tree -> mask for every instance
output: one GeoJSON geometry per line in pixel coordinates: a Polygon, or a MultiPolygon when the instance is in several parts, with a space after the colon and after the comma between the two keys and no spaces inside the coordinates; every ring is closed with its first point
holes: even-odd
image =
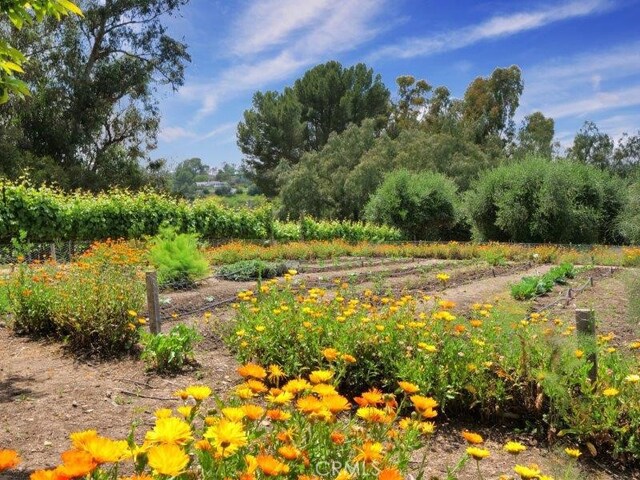
{"type": "Polygon", "coordinates": [[[498,141],[503,146],[511,141],[515,132],[514,118],[524,87],[520,68],[514,65],[507,68],[496,68],[489,78],[478,77],[471,83],[465,92],[463,103],[462,121],[472,141],[479,145],[490,145],[498,141]]]}
{"type": "MultiPolygon", "coordinates": [[[[82,12],[76,4],[68,0],[3,0],[0,4],[0,21],[6,14],[12,25],[18,29],[35,22],[41,22],[47,17],[53,17],[59,20],[63,17],[72,13],[81,16],[82,12]]],[[[16,74],[24,73],[22,66],[26,59],[23,53],[4,39],[0,39],[0,104],[7,103],[11,94],[16,95],[21,98],[29,94],[28,86],[24,81],[16,77],[16,74]]]]}
{"type": "Polygon", "coordinates": [[[114,164],[112,158],[126,156],[131,166],[147,158],[145,153],[154,147],[159,123],[155,87],[163,84],[175,89],[183,83],[185,63],[189,61],[186,46],[167,35],[163,18],[174,13],[188,0],[87,0],[82,3],[85,18],[68,18],[58,30],[51,30],[45,25],[38,29],[31,57],[32,71],[27,80],[36,87],[32,97],[22,106],[11,105],[4,113],[9,122],[20,125],[20,149],[38,156],[54,158],[66,173],[68,188],[79,187],[101,189],[108,187],[105,179],[114,164]]]}
{"type": "Polygon", "coordinates": [[[640,165],[640,131],[635,135],[630,135],[624,132],[621,138],[620,138],[613,154],[612,164],[615,171],[624,176],[627,176],[637,169],[638,165],[640,165]]]}
{"type": "Polygon", "coordinates": [[[516,156],[522,157],[528,154],[549,158],[551,158],[553,150],[553,138],[555,133],[554,126],[554,120],[551,118],[547,118],[540,112],[535,112],[526,116],[518,133],[518,143],[516,151],[516,156]]]}
{"type": "Polygon", "coordinates": [[[196,191],[196,181],[198,181],[200,176],[204,176],[208,170],[208,167],[204,164],[200,158],[190,158],[178,164],[173,175],[172,190],[176,193],[188,198],[192,198],[195,197],[196,191]]]}
{"type": "Polygon", "coordinates": [[[396,82],[398,89],[398,100],[394,103],[393,122],[401,129],[417,127],[426,110],[428,102],[428,95],[433,87],[424,80],[416,80],[412,75],[404,75],[397,78],[396,82]]]}
{"type": "Polygon", "coordinates": [[[417,240],[440,240],[449,239],[458,219],[457,206],[457,188],[451,180],[441,174],[426,171],[418,173],[412,173],[406,170],[396,170],[386,176],[384,181],[366,205],[366,217],[369,221],[386,224],[396,227],[403,231],[407,237],[417,240]]]}
{"type": "Polygon", "coordinates": [[[612,138],[607,134],[600,132],[596,124],[591,121],[586,121],[578,132],[574,138],[573,145],[567,152],[569,157],[583,163],[596,166],[602,169],[609,168],[611,164],[614,146],[612,138]]]}
{"type": "Polygon", "coordinates": [[[320,150],[328,141],[331,134],[343,132],[350,123],[360,125],[366,118],[381,118],[386,122],[389,109],[389,93],[378,75],[374,75],[373,70],[361,63],[345,69],[339,62],[332,61],[317,66],[308,71],[299,79],[295,81],[293,88],[285,88],[283,92],[258,92],[254,95],[252,108],[244,112],[244,121],[237,126],[238,145],[244,156],[244,164],[251,177],[266,195],[272,196],[278,193],[276,170],[281,161],[291,165],[297,164],[305,152],[320,150]]]}

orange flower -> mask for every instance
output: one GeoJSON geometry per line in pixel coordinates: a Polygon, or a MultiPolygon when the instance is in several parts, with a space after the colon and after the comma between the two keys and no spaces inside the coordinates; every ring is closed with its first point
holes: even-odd
{"type": "Polygon", "coordinates": [[[340,395],[328,395],[322,398],[322,403],[331,413],[336,414],[342,411],[348,410],[350,409],[350,405],[347,399],[340,395]]]}
{"type": "Polygon", "coordinates": [[[378,404],[384,403],[384,397],[381,391],[374,388],[366,392],[362,393],[361,397],[355,397],[354,400],[359,405],[363,407],[370,406],[374,406],[378,404]]]}
{"type": "Polygon", "coordinates": [[[13,450],[4,449],[0,451],[0,472],[5,470],[14,468],[20,463],[20,459],[17,452],[13,450]]]}
{"type": "Polygon", "coordinates": [[[85,476],[93,471],[97,467],[97,463],[93,459],[92,455],[86,452],[78,450],[69,450],[61,454],[63,464],[58,467],[58,471],[67,477],[72,478],[85,476]]]}
{"type": "Polygon", "coordinates": [[[320,400],[315,397],[311,396],[307,396],[305,397],[299,398],[296,404],[298,409],[302,412],[307,414],[312,413],[316,413],[323,409],[323,404],[320,400]]]}
{"type": "Polygon", "coordinates": [[[272,410],[268,410],[267,413],[267,417],[272,420],[275,421],[285,421],[291,418],[291,414],[282,410],[278,409],[274,409],[272,410]]]}
{"type": "Polygon", "coordinates": [[[362,447],[358,449],[358,455],[353,459],[356,463],[361,461],[368,464],[369,463],[376,462],[382,458],[383,444],[376,442],[366,441],[362,447]]]}
{"type": "Polygon", "coordinates": [[[416,409],[421,412],[426,410],[433,409],[438,406],[437,402],[432,398],[419,395],[414,395],[410,397],[410,399],[416,409]]]}
{"type": "Polygon", "coordinates": [[[265,409],[260,406],[252,404],[244,404],[242,408],[247,418],[254,421],[260,419],[265,414],[265,409]]]}
{"type": "Polygon", "coordinates": [[[41,470],[35,471],[29,476],[30,480],[69,480],[69,477],[64,476],[57,468],[53,470],[41,470]]]}
{"type": "Polygon", "coordinates": [[[418,392],[420,388],[416,385],[409,382],[403,381],[399,381],[398,383],[401,389],[407,394],[414,394],[418,392]]]}
{"type": "Polygon", "coordinates": [[[267,377],[267,373],[264,368],[256,364],[252,363],[248,363],[238,368],[238,372],[241,376],[245,377],[250,377],[261,380],[267,377]]]}
{"type": "Polygon", "coordinates": [[[289,471],[289,467],[272,456],[270,455],[258,455],[256,459],[258,467],[265,475],[270,476],[275,476],[288,473],[289,471]]]}
{"type": "Polygon", "coordinates": [[[340,445],[344,443],[346,439],[346,436],[342,433],[338,431],[334,431],[330,434],[330,438],[333,443],[337,445],[340,445]]]}
{"type": "Polygon", "coordinates": [[[461,434],[464,438],[469,444],[480,444],[484,442],[484,440],[481,435],[480,435],[476,433],[467,431],[463,431],[461,434]]]}
{"type": "Polygon", "coordinates": [[[403,477],[400,471],[396,468],[386,468],[382,470],[381,470],[378,475],[378,480],[403,480],[403,477]]]}
{"type": "Polygon", "coordinates": [[[298,458],[301,454],[300,450],[295,447],[291,445],[286,445],[279,448],[278,452],[281,456],[287,460],[294,460],[298,458]]]}
{"type": "Polygon", "coordinates": [[[340,353],[337,349],[333,348],[327,348],[322,351],[322,353],[324,357],[327,361],[331,362],[336,360],[340,354],[340,353]]]}

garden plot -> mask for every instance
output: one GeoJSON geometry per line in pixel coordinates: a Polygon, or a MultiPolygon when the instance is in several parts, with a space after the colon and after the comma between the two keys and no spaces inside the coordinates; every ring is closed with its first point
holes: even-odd
{"type": "MultiPolygon", "coordinates": [[[[68,432],[97,427],[106,437],[125,438],[132,420],[139,419],[147,429],[153,422],[153,411],[158,407],[177,405],[172,395],[175,390],[188,384],[201,383],[213,387],[216,393],[224,394],[240,381],[236,371],[238,364],[212,331],[209,319],[197,314],[186,321],[198,326],[205,338],[196,349],[196,357],[200,364],[199,370],[184,372],[174,377],[163,377],[145,372],[143,363],[134,359],[101,363],[93,363],[76,359],[66,354],[60,346],[13,336],[7,329],[0,329],[0,344],[7,347],[0,350],[0,424],[0,445],[9,445],[22,451],[31,469],[54,465],[58,460],[59,452],[66,448],[68,432]]],[[[505,439],[519,439],[529,447],[522,461],[537,463],[547,473],[564,472],[568,467],[566,456],[550,451],[532,435],[513,435],[510,430],[482,426],[471,419],[468,423],[450,423],[445,417],[435,419],[439,429],[429,443],[431,474],[444,476],[446,466],[453,466],[464,453],[465,447],[458,433],[464,427],[478,429],[486,438],[496,460],[482,469],[487,479],[507,471],[514,462],[506,455],[498,452],[505,439]]],[[[482,301],[491,301],[494,296],[507,291],[509,284],[536,271],[543,273],[548,267],[533,267],[523,264],[494,269],[485,265],[460,262],[434,262],[427,264],[444,268],[427,271],[420,290],[436,293],[463,306],[482,301]],[[440,289],[434,275],[440,271],[447,271],[451,277],[446,289],[440,289]]],[[[413,268],[391,271],[398,274],[393,290],[405,291],[418,275],[413,268]],[[404,286],[400,280],[409,281],[404,286]]],[[[255,283],[225,282],[224,289],[214,290],[220,295],[236,296],[237,292],[252,287],[255,283]]],[[[575,470],[569,478],[614,478],[601,470],[597,473],[575,470]]],[[[472,461],[457,474],[459,479],[478,478],[472,461]]],[[[361,282],[354,282],[353,288],[360,292],[374,284],[363,274],[361,282]]],[[[214,313],[213,318],[231,318],[234,311],[229,305],[214,313]]],[[[309,286],[316,273],[299,275],[295,282],[303,282],[309,286]]],[[[334,280],[349,278],[343,269],[330,277],[329,284],[334,280]]],[[[622,295],[617,284],[609,288],[612,294],[622,295]]],[[[20,478],[19,473],[6,476],[1,478],[20,478]]]]}

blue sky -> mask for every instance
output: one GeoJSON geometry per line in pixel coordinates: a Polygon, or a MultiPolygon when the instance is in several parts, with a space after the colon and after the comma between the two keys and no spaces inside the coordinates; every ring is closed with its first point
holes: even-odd
{"type": "Polygon", "coordinates": [[[187,68],[185,85],[177,92],[163,92],[160,104],[162,119],[158,148],[151,156],[167,158],[172,165],[193,156],[214,167],[226,162],[239,163],[242,157],[235,143],[235,129],[256,90],[280,90],[316,64],[335,59],[347,66],[362,61],[381,74],[387,87],[395,94],[395,77],[408,73],[435,85],[446,85],[458,98],[475,77],[488,75],[497,67],[515,64],[522,67],[525,85],[517,120],[538,109],[556,120],[556,139],[566,146],[585,120],[594,120],[602,130],[617,138],[624,132],[640,131],[640,0],[524,1],[330,0],[191,0],[179,18],[170,19],[170,33],[188,43],[193,62],[187,68]]]}

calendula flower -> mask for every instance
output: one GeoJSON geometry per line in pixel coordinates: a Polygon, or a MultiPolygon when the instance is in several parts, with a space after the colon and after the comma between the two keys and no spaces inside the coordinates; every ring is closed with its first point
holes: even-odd
{"type": "Polygon", "coordinates": [[[569,448],[565,448],[565,453],[569,456],[573,458],[578,458],[582,454],[579,449],[569,448]]]}
{"type": "Polygon", "coordinates": [[[268,379],[272,382],[277,383],[286,376],[284,372],[278,365],[273,364],[268,367],[268,379]]]}
{"type": "Polygon", "coordinates": [[[246,404],[242,406],[242,409],[247,418],[254,421],[259,419],[263,417],[265,413],[265,409],[260,406],[252,404],[246,404]]]}
{"type": "Polygon", "coordinates": [[[20,462],[20,458],[18,454],[15,450],[4,449],[0,449],[0,472],[10,469],[15,468],[20,462]]]}
{"type": "Polygon", "coordinates": [[[69,478],[84,477],[93,471],[98,465],[91,454],[87,452],[79,450],[69,450],[61,454],[63,464],[56,469],[63,475],[69,478]]]}
{"type": "Polygon", "coordinates": [[[75,449],[83,450],[85,445],[87,441],[94,438],[98,436],[97,430],[87,430],[85,431],[75,432],[70,434],[70,439],[72,444],[75,449]]]}
{"type": "Polygon", "coordinates": [[[290,468],[285,463],[281,462],[274,457],[270,455],[258,455],[256,459],[258,467],[266,476],[276,476],[288,473],[290,468]]]}
{"type": "Polygon", "coordinates": [[[323,406],[327,409],[333,414],[336,414],[340,412],[345,411],[350,409],[350,405],[348,400],[344,397],[340,395],[325,395],[321,401],[323,406]]]}
{"type": "Polygon", "coordinates": [[[332,379],[334,375],[334,372],[329,370],[318,370],[312,372],[309,376],[309,381],[314,384],[325,383],[332,379]]]}
{"type": "Polygon", "coordinates": [[[161,409],[157,409],[154,413],[154,415],[157,419],[164,418],[168,418],[172,416],[172,413],[171,409],[165,408],[159,408],[161,409]]]}
{"type": "Polygon", "coordinates": [[[264,368],[256,364],[248,363],[238,368],[238,373],[243,377],[251,377],[256,379],[261,380],[267,377],[267,373],[264,368]]]}
{"type": "Polygon", "coordinates": [[[640,375],[636,374],[630,374],[625,377],[625,382],[630,383],[636,383],[640,382],[640,375]]]}
{"type": "Polygon", "coordinates": [[[268,389],[266,385],[262,382],[258,380],[252,379],[248,379],[245,384],[253,393],[263,393],[268,391],[268,389]]]}
{"type": "Polygon", "coordinates": [[[333,348],[327,348],[322,351],[322,353],[324,357],[327,361],[331,362],[336,360],[340,354],[340,353],[337,349],[333,348]]]}
{"type": "Polygon", "coordinates": [[[357,359],[353,356],[349,354],[343,354],[341,357],[344,362],[352,364],[352,363],[356,363],[357,359]]]}
{"type": "Polygon", "coordinates": [[[291,413],[278,409],[267,410],[267,416],[270,420],[277,421],[286,421],[290,419],[291,417],[291,413]]]}
{"type": "Polygon", "coordinates": [[[363,462],[367,464],[373,463],[382,459],[383,455],[383,446],[380,442],[375,442],[367,441],[361,446],[363,447],[357,449],[358,453],[354,458],[354,463],[363,462]]]}
{"type": "Polygon", "coordinates": [[[484,440],[482,436],[476,433],[468,431],[464,430],[466,431],[461,432],[461,434],[466,441],[470,444],[480,444],[484,442],[484,440]]]}
{"type": "Polygon", "coordinates": [[[378,473],[378,480],[403,480],[403,477],[400,471],[396,468],[385,468],[378,473]]]}
{"type": "Polygon", "coordinates": [[[222,409],[222,414],[229,420],[235,422],[239,422],[245,417],[245,413],[243,408],[239,407],[226,407],[222,409]]]}
{"type": "Polygon", "coordinates": [[[579,349],[578,349],[574,351],[574,356],[579,359],[583,358],[584,354],[584,351],[579,349]]]}
{"type": "Polygon", "coordinates": [[[207,386],[198,385],[194,385],[186,388],[185,390],[188,395],[192,397],[199,402],[204,400],[210,397],[212,393],[212,389],[207,386]]]}
{"type": "Polygon", "coordinates": [[[87,440],[82,450],[91,454],[95,462],[99,464],[108,463],[113,463],[118,462],[128,457],[130,454],[128,443],[124,440],[118,441],[98,436],[91,439],[87,440]]]}
{"type": "Polygon", "coordinates": [[[332,385],[320,383],[321,384],[314,385],[311,391],[321,396],[322,397],[326,396],[337,395],[338,393],[334,386],[332,385]]]}
{"type": "Polygon", "coordinates": [[[438,404],[433,398],[419,395],[411,395],[410,399],[416,410],[421,411],[437,408],[438,404]]]}
{"type": "Polygon", "coordinates": [[[299,393],[312,388],[312,384],[303,379],[297,378],[299,379],[293,379],[287,382],[282,388],[283,391],[288,392],[295,395],[299,393]]]}
{"type": "Polygon", "coordinates": [[[65,477],[57,468],[52,470],[39,470],[35,471],[30,475],[29,480],[68,480],[68,477],[65,477]]]}
{"type": "Polygon", "coordinates": [[[374,407],[362,407],[357,409],[356,415],[361,418],[368,422],[373,423],[387,423],[391,419],[384,410],[374,407]]]}
{"type": "Polygon", "coordinates": [[[466,449],[466,453],[477,461],[481,460],[490,456],[490,454],[489,450],[477,447],[469,447],[466,449]]]}
{"type": "Polygon", "coordinates": [[[290,403],[293,399],[295,395],[290,392],[284,391],[280,393],[275,395],[274,394],[270,394],[265,397],[265,399],[267,402],[279,405],[284,405],[290,403]]]}
{"type": "Polygon", "coordinates": [[[511,454],[517,455],[518,454],[526,450],[526,446],[519,442],[511,441],[509,441],[504,445],[503,450],[511,454]]]}
{"type": "Polygon", "coordinates": [[[296,405],[298,410],[306,414],[314,413],[318,412],[324,408],[323,403],[317,398],[313,396],[305,396],[307,397],[302,397],[297,400],[296,405]]]}
{"type": "Polygon", "coordinates": [[[346,436],[342,433],[338,431],[332,431],[330,435],[330,438],[333,443],[337,445],[340,445],[344,443],[346,439],[346,436]]]}
{"type": "Polygon", "coordinates": [[[145,442],[151,444],[170,444],[183,445],[192,439],[192,433],[189,424],[178,418],[172,417],[167,418],[158,418],[153,429],[147,432],[145,436],[145,442]]]}
{"type": "Polygon", "coordinates": [[[221,419],[218,423],[208,428],[203,436],[208,439],[216,449],[217,453],[227,457],[235,453],[240,447],[245,446],[248,442],[247,437],[242,424],[238,422],[231,421],[226,419],[221,419]]]}
{"type": "Polygon", "coordinates": [[[420,390],[418,386],[412,383],[404,381],[399,381],[398,383],[403,392],[407,394],[414,394],[418,392],[420,390]]]}
{"type": "Polygon", "coordinates": [[[526,480],[531,479],[536,479],[540,477],[541,473],[538,466],[533,464],[528,466],[516,465],[514,468],[515,473],[519,475],[522,479],[526,480]]]}
{"type": "Polygon", "coordinates": [[[148,450],[148,464],[157,474],[166,475],[171,477],[179,475],[185,471],[190,459],[188,455],[176,444],[163,444],[152,447],[148,450]]]}
{"type": "Polygon", "coordinates": [[[611,387],[606,389],[602,392],[604,396],[609,397],[613,397],[618,395],[620,391],[615,388],[611,387]]]}
{"type": "Polygon", "coordinates": [[[301,456],[301,451],[295,447],[291,445],[284,445],[278,449],[278,454],[287,460],[294,460],[301,456]]]}

